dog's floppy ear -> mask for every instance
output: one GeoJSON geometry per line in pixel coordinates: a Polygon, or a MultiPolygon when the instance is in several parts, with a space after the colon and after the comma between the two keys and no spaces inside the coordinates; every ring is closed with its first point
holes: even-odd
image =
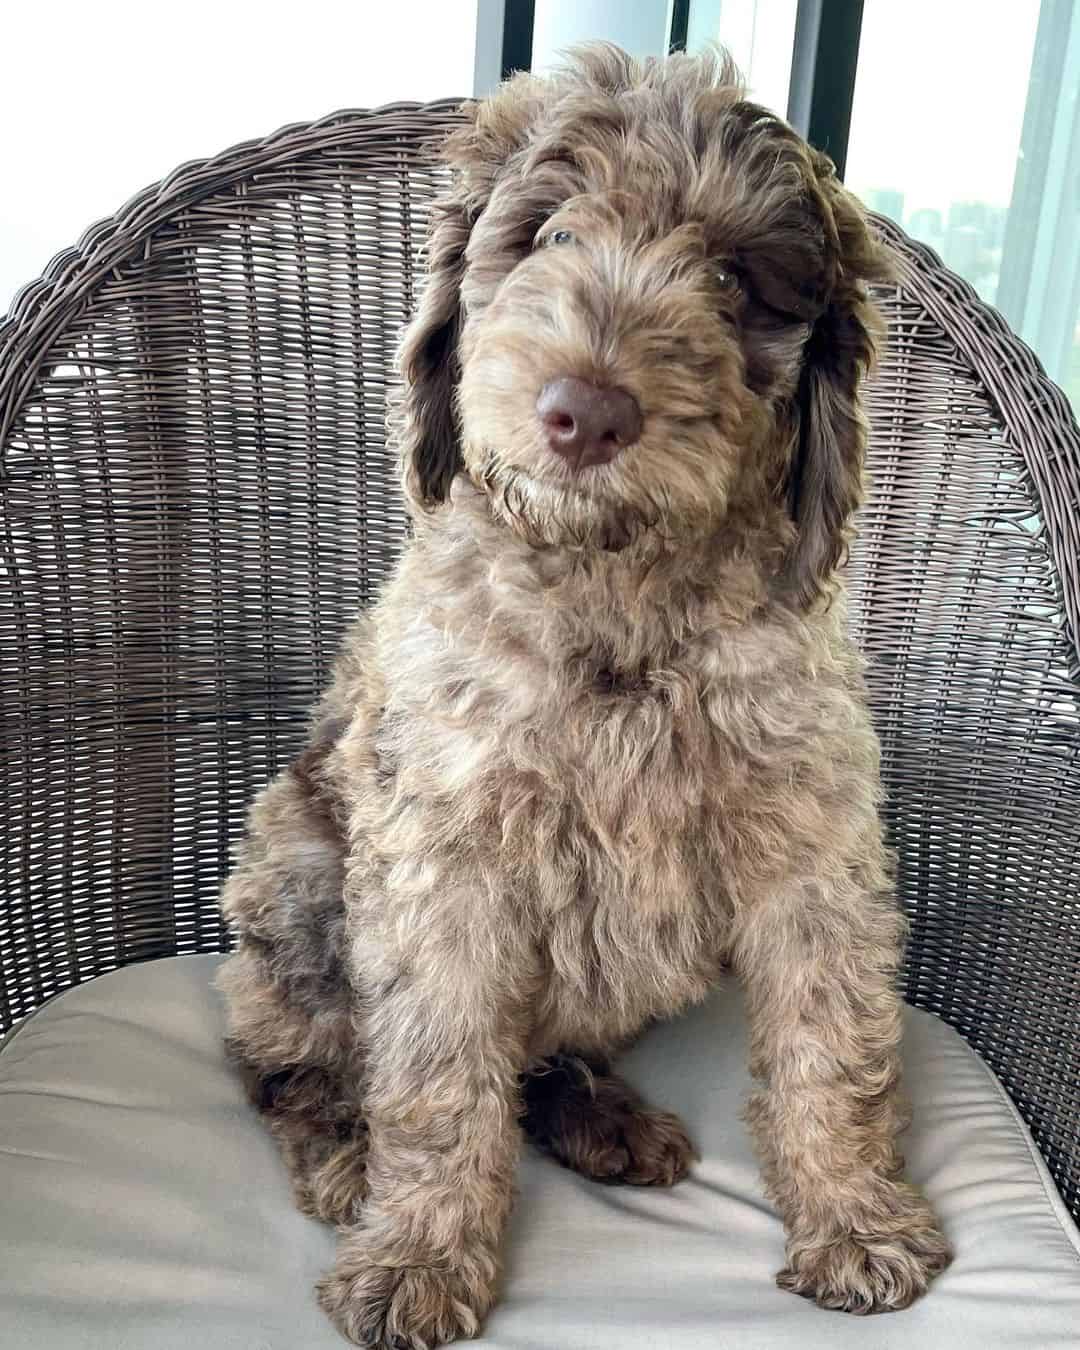
{"type": "Polygon", "coordinates": [[[400,449],[406,492],[415,504],[428,509],[444,499],[461,462],[460,441],[453,396],[459,379],[458,343],[461,325],[460,286],[465,267],[465,250],[472,227],[459,191],[434,206],[427,251],[428,276],[419,305],[403,337],[399,364],[405,384],[401,410],[400,449]]]}
{"type": "Polygon", "coordinates": [[[815,195],[824,220],[827,262],[831,275],[824,309],[814,323],[805,348],[797,398],[798,436],[788,483],[788,501],[798,534],[785,569],[789,592],[798,605],[805,608],[829,593],[831,577],[846,555],[851,517],[861,502],[867,425],[860,403],[859,385],[873,361],[883,323],[866,290],[865,282],[889,280],[892,273],[887,253],[871,234],[859,203],[838,182],[830,160],[811,150],[817,182],[815,195]]]}
{"type": "Polygon", "coordinates": [[[482,102],[465,104],[460,111],[466,121],[443,142],[440,155],[454,173],[450,189],[433,207],[427,245],[427,280],[415,313],[403,337],[399,362],[405,386],[401,405],[400,450],[406,492],[415,505],[430,509],[446,498],[452,480],[462,463],[455,395],[460,375],[458,344],[463,321],[461,290],[470,235],[510,157],[526,142],[529,127],[542,106],[542,87],[533,77],[519,74],[482,102]]]}

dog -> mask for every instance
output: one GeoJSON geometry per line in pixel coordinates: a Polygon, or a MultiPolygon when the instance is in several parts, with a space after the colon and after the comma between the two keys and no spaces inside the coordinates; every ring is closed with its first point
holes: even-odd
{"type": "Polygon", "coordinates": [[[475,1334],[492,1304],[522,1131],[562,1163],[601,1180],[669,1186],[688,1172],[695,1150],[679,1120],[644,1103],[609,1064],[646,1024],[700,1001],[730,966],[745,985],[756,1090],[746,1112],[769,1195],[787,1229],[781,1287],[854,1314],[905,1308],[947,1264],[950,1252],[926,1199],[902,1179],[898,970],[904,932],[879,821],[879,747],[866,708],[860,661],[845,635],[841,567],[861,489],[866,428],[858,396],[881,327],[866,286],[889,279],[890,263],[828,161],[779,118],[750,102],[722,54],[640,62],[604,45],[583,49],[551,77],[517,76],[467,112],[443,148],[453,185],[432,213],[426,288],[402,345],[398,437],[413,534],[393,578],[348,634],[302,753],[258,796],[222,902],[237,945],[222,969],[230,1048],[283,1151],[301,1209],[342,1227],[336,1266],[318,1286],[323,1309],[354,1343],[417,1350],[475,1334]]]}

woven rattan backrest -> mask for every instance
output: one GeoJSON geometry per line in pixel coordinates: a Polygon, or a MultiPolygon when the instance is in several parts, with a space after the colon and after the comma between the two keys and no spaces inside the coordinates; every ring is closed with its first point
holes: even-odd
{"type": "Polygon", "coordinates": [[[416,296],[418,245],[438,182],[429,142],[445,134],[453,105],[332,118],[179,170],[87,236],[77,252],[53,267],[53,281],[24,293],[0,339],[0,429],[4,458],[4,590],[0,603],[5,735],[0,779],[6,814],[0,845],[0,1024],[20,1015],[56,990],[120,964],[176,951],[215,950],[225,942],[214,896],[248,800],[295,748],[344,626],[391,568],[406,527],[384,425],[396,342],[416,296]]]}
{"type": "MultiPolygon", "coordinates": [[[[418,286],[416,252],[440,177],[427,149],[454,117],[450,104],[337,116],[181,169],[92,232],[21,298],[0,335],[0,446],[3,450],[0,621],[0,689],[5,729],[0,751],[0,1027],[61,989],[129,961],[224,946],[216,892],[251,794],[294,752],[344,625],[389,571],[406,528],[383,428],[395,343],[418,286]]],[[[901,286],[885,295],[891,342],[873,388],[872,491],[852,565],[852,623],[867,651],[903,899],[914,921],[906,990],[965,1031],[1001,1074],[1030,1122],[1070,1205],[1080,1211],[1080,857],[1080,777],[1076,674],[1078,435],[1064,402],[1005,328],[927,254],[882,221],[902,268],[901,286]]]]}
{"type": "Polygon", "coordinates": [[[908,999],[938,1013],[965,1034],[997,1070],[1027,1118],[1073,1211],[1080,1212],[1080,696],[1077,656],[1080,547],[1080,432],[1062,393],[1046,379],[1034,357],[967,285],[889,221],[875,218],[899,265],[900,286],[880,296],[889,324],[887,347],[871,390],[870,493],[850,567],[852,627],[869,660],[868,675],[875,721],[882,741],[886,820],[898,855],[900,895],[913,923],[905,974],[908,999]]]}

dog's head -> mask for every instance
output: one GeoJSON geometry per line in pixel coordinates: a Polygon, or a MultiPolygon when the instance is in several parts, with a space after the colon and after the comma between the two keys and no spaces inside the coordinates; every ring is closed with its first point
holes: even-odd
{"type": "Polygon", "coordinates": [[[885,277],[887,267],[855,201],[838,183],[831,164],[777,117],[745,100],[731,64],[712,56],[640,63],[602,45],[580,52],[567,71],[545,80],[521,75],[469,111],[470,122],[446,143],[455,187],[436,209],[429,245],[429,282],[402,349],[405,381],[403,440],[407,489],[415,504],[430,509],[446,497],[453,475],[465,469],[511,526],[536,543],[619,548],[650,529],[675,539],[732,520],[790,516],[780,576],[799,604],[814,603],[844,552],[848,522],[859,501],[865,432],[857,386],[874,353],[875,316],[863,283],[885,277]]]}

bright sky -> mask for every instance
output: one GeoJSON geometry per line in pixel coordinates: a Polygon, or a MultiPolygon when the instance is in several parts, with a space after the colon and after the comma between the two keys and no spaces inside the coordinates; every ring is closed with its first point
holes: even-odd
{"type": "Polygon", "coordinates": [[[940,208],[957,201],[980,201],[1003,207],[1009,204],[1024,112],[1040,0],[866,0],[846,173],[847,182],[857,193],[877,188],[897,188],[904,192],[906,213],[924,206],[940,208]]]}

